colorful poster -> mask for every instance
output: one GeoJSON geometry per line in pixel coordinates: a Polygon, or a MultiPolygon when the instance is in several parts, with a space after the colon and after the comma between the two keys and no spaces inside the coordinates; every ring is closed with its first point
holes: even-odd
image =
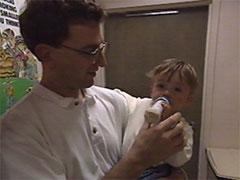
{"type": "Polygon", "coordinates": [[[27,79],[12,77],[10,78],[0,78],[0,117],[10,108],[18,101],[22,98],[29,92],[30,92],[35,82],[31,80],[27,79]]]}
{"type": "Polygon", "coordinates": [[[11,107],[27,93],[31,88],[34,83],[40,80],[41,76],[41,68],[40,64],[35,56],[30,52],[26,46],[22,37],[19,32],[19,24],[18,20],[19,8],[20,7],[19,0],[16,4],[15,0],[0,0],[0,37],[0,117],[8,109],[11,107]]]}

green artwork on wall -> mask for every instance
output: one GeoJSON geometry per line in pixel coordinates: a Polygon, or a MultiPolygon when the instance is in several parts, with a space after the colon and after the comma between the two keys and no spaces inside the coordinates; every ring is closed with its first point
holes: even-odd
{"type": "Polygon", "coordinates": [[[16,35],[14,31],[9,28],[7,28],[0,31],[0,117],[10,108],[31,90],[31,88],[34,84],[34,83],[39,81],[42,75],[39,73],[38,64],[37,58],[32,54],[25,44],[23,39],[21,35],[16,35]]]}
{"type": "Polygon", "coordinates": [[[8,78],[0,78],[0,117],[11,107],[22,98],[29,92],[31,91],[31,89],[35,83],[35,81],[28,79],[12,77],[8,78]]]}

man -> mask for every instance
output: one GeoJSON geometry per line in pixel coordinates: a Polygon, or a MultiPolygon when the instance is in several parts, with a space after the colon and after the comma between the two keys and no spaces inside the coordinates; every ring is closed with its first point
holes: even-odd
{"type": "Polygon", "coordinates": [[[73,0],[47,0],[43,1],[33,0],[28,2],[27,8],[20,16],[20,29],[27,46],[38,58],[41,62],[43,67],[43,74],[41,82],[33,88],[32,92],[5,115],[1,122],[1,179],[31,180],[64,179],[121,179],[137,178],[147,167],[158,162],[183,149],[184,145],[183,134],[183,125],[180,121],[181,115],[177,113],[161,123],[150,128],[144,125],[131,149],[125,155],[121,157],[122,138],[129,118],[134,109],[138,107],[142,100],[130,96],[123,92],[93,86],[94,78],[99,67],[103,67],[107,64],[103,52],[106,45],[100,31],[100,27],[103,17],[102,9],[91,3],[73,0]]]}

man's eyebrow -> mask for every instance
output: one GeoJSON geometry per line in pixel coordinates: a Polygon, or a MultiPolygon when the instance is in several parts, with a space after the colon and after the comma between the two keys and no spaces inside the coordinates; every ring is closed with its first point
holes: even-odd
{"type": "Polygon", "coordinates": [[[85,45],[81,48],[87,49],[88,48],[95,48],[99,47],[99,45],[103,42],[105,41],[100,41],[102,42],[91,44],[85,45]]]}
{"type": "Polygon", "coordinates": [[[88,44],[90,45],[86,45],[81,48],[85,48],[83,49],[91,48],[96,48],[100,45],[98,44],[88,44]]]}

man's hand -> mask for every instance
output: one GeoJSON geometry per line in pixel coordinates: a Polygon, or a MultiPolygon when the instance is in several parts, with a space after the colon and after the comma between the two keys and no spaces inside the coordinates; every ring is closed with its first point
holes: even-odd
{"type": "Polygon", "coordinates": [[[174,154],[177,152],[182,150],[185,144],[184,141],[183,124],[181,120],[182,117],[180,113],[175,113],[175,114],[157,124],[152,125],[149,129],[149,123],[145,123],[137,136],[135,141],[133,145],[129,151],[123,157],[115,167],[106,175],[105,179],[118,178],[122,179],[131,178],[136,178],[146,169],[152,165],[156,164],[174,154]]]}
{"type": "Polygon", "coordinates": [[[147,123],[145,123],[139,133],[133,146],[130,150],[130,153],[133,153],[136,158],[144,164],[146,164],[146,166],[150,166],[160,162],[175,153],[182,150],[185,144],[184,139],[183,124],[181,120],[182,117],[180,113],[175,113],[175,114],[171,116],[167,119],[162,121],[159,123],[154,125],[149,128],[147,123]]]}
{"type": "Polygon", "coordinates": [[[174,114],[176,111],[174,110],[172,105],[168,104],[162,104],[163,108],[163,111],[161,115],[161,121],[165,120],[166,119],[170,116],[174,114]]]}

